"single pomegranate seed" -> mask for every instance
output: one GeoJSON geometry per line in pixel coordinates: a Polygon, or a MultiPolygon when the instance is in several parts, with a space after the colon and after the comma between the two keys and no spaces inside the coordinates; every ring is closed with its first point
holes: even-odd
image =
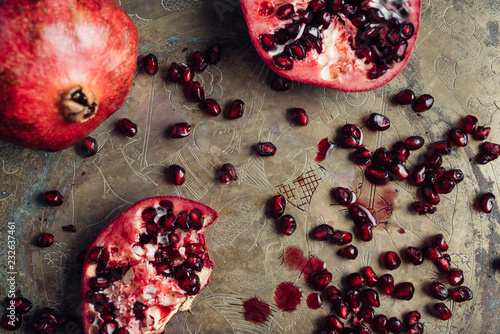
{"type": "Polygon", "coordinates": [[[430,214],[434,214],[437,210],[438,209],[434,206],[433,206],[430,204],[422,202],[415,202],[413,206],[415,211],[420,215],[430,214]]]}
{"type": "Polygon", "coordinates": [[[207,68],[208,64],[206,60],[204,55],[201,52],[197,51],[191,55],[191,60],[193,64],[193,69],[197,72],[201,73],[202,72],[207,68]]]}
{"type": "Polygon", "coordinates": [[[146,317],[144,313],[147,308],[147,306],[139,302],[136,302],[133,306],[132,310],[134,314],[134,315],[137,319],[142,320],[146,317]]]}
{"type": "Polygon", "coordinates": [[[386,325],[388,318],[384,315],[376,315],[373,320],[371,324],[372,328],[378,333],[385,334],[389,333],[388,332],[387,328],[386,330],[386,325]]]}
{"type": "Polygon", "coordinates": [[[356,164],[361,165],[367,165],[372,157],[372,153],[369,149],[364,146],[359,146],[353,154],[353,160],[356,164]]]}
{"type": "Polygon", "coordinates": [[[334,232],[333,228],[329,225],[325,224],[321,224],[313,228],[310,233],[310,237],[314,240],[322,241],[329,240],[334,232]]]}
{"type": "Polygon", "coordinates": [[[491,131],[491,129],[490,127],[478,126],[476,130],[473,134],[473,138],[477,140],[486,140],[489,135],[491,131]]]}
{"type": "Polygon", "coordinates": [[[191,125],[185,122],[181,122],[183,123],[178,123],[172,126],[172,127],[170,131],[170,137],[173,138],[182,138],[190,135],[191,129],[191,125]]]}
{"type": "Polygon", "coordinates": [[[43,198],[45,204],[52,206],[59,206],[63,204],[64,199],[60,192],[56,190],[51,190],[53,191],[48,191],[44,193],[43,198]]]}
{"type": "Polygon", "coordinates": [[[119,326],[117,322],[114,320],[106,320],[101,326],[98,333],[101,334],[109,334],[114,333],[119,326]]]}
{"type": "Polygon", "coordinates": [[[333,301],[341,300],[343,295],[342,291],[336,287],[332,285],[326,288],[323,294],[324,294],[325,299],[331,303],[335,302],[333,301]]]}
{"type": "Polygon", "coordinates": [[[424,145],[425,141],[423,137],[419,136],[413,136],[406,138],[406,139],[404,143],[406,148],[411,151],[420,149],[424,145]]]}
{"type": "Polygon", "coordinates": [[[215,65],[221,60],[222,54],[222,47],[218,44],[214,43],[209,46],[208,47],[205,53],[205,57],[208,64],[215,65]]]}
{"type": "Polygon", "coordinates": [[[389,274],[384,274],[386,275],[382,275],[379,279],[379,283],[378,287],[382,293],[386,294],[387,295],[393,295],[395,290],[394,287],[394,280],[393,276],[389,274]]]}
{"type": "Polygon", "coordinates": [[[413,325],[414,324],[419,322],[421,318],[421,314],[417,311],[415,310],[407,313],[405,317],[405,322],[408,327],[413,325]]]}
{"type": "Polygon", "coordinates": [[[495,196],[491,193],[486,193],[478,197],[478,199],[476,205],[477,210],[481,212],[488,213],[492,211],[495,200],[495,196]]]}
{"type": "Polygon", "coordinates": [[[424,260],[423,256],[423,252],[418,248],[411,246],[410,246],[405,250],[405,254],[408,260],[414,265],[418,265],[422,264],[424,260]]]}
{"type": "Polygon", "coordinates": [[[485,142],[481,144],[480,148],[483,152],[490,153],[494,153],[498,155],[500,155],[500,145],[495,143],[489,142],[485,142]]]}
{"type": "Polygon", "coordinates": [[[98,146],[97,142],[94,138],[90,137],[85,137],[81,142],[76,145],[76,150],[79,155],[85,158],[86,157],[94,156],[97,152],[98,150],[98,146]]]}
{"type": "Polygon", "coordinates": [[[0,319],[1,324],[2,328],[10,331],[14,331],[20,328],[22,324],[22,316],[18,314],[9,314],[8,312],[4,312],[6,313],[3,313],[0,319]]]}
{"type": "Polygon", "coordinates": [[[349,307],[345,301],[341,300],[336,300],[332,305],[333,310],[335,311],[338,316],[344,319],[347,319],[348,316],[350,311],[349,312],[349,307]]]}
{"type": "Polygon", "coordinates": [[[327,287],[330,282],[332,278],[332,274],[328,271],[327,270],[323,270],[321,271],[315,272],[309,276],[308,280],[310,284],[315,290],[322,291],[327,287]]]}
{"type": "Polygon", "coordinates": [[[336,245],[341,246],[348,244],[352,242],[352,235],[351,233],[346,231],[337,230],[335,231],[334,231],[331,237],[331,242],[336,245]]]}
{"type": "Polygon", "coordinates": [[[453,286],[458,286],[462,285],[464,281],[464,277],[463,272],[461,269],[452,269],[446,273],[446,276],[449,283],[453,286]]]}
{"type": "Polygon", "coordinates": [[[179,65],[175,62],[172,62],[168,70],[168,78],[173,82],[177,82],[181,81],[181,69],[179,65]]]}
{"type": "Polygon", "coordinates": [[[22,297],[18,297],[14,298],[6,298],[6,303],[9,308],[11,304],[12,305],[14,306],[15,312],[17,314],[25,314],[31,310],[33,306],[32,302],[26,298],[22,297]]]}
{"type": "Polygon", "coordinates": [[[433,143],[435,151],[440,154],[448,154],[451,152],[452,148],[450,142],[447,140],[443,140],[445,141],[438,141],[433,143]]]}
{"type": "Polygon", "coordinates": [[[449,134],[449,138],[450,142],[456,146],[461,147],[465,147],[468,143],[468,136],[463,130],[456,128],[457,129],[452,129],[449,134]]]}
{"type": "Polygon", "coordinates": [[[278,231],[282,234],[288,236],[292,235],[295,230],[296,230],[297,224],[293,216],[292,216],[288,214],[286,215],[281,216],[278,222],[278,231]]]}
{"type": "Polygon", "coordinates": [[[389,175],[388,171],[380,167],[375,166],[371,165],[373,166],[369,166],[365,171],[365,174],[368,180],[372,183],[376,185],[381,185],[385,184],[389,182],[389,175]]]}
{"type": "Polygon", "coordinates": [[[129,119],[127,118],[123,118],[118,121],[116,127],[117,125],[118,130],[124,135],[128,137],[134,137],[137,133],[137,125],[129,119]]]}
{"type": "Polygon", "coordinates": [[[372,240],[373,236],[373,225],[369,223],[357,223],[355,226],[359,239],[364,242],[368,242],[372,240]]]}
{"type": "Polygon", "coordinates": [[[439,195],[436,192],[432,187],[428,186],[424,186],[421,190],[422,197],[423,197],[426,203],[434,205],[438,204],[440,201],[439,195]]]}
{"type": "Polygon", "coordinates": [[[477,163],[482,164],[486,164],[498,158],[498,155],[495,153],[486,152],[482,152],[477,155],[475,159],[477,163]]]}
{"type": "Polygon", "coordinates": [[[263,157],[274,156],[276,152],[276,147],[270,142],[260,142],[253,146],[255,150],[258,155],[263,157]]]}
{"type": "Polygon", "coordinates": [[[366,281],[367,286],[372,287],[376,286],[378,283],[378,277],[371,266],[367,266],[361,269],[361,273],[365,279],[366,281]]]}
{"type": "Polygon", "coordinates": [[[227,174],[229,176],[230,180],[235,181],[238,179],[237,176],[235,168],[232,164],[228,163],[225,163],[222,167],[221,169],[223,173],[227,174]]]}
{"type": "Polygon", "coordinates": [[[347,259],[349,259],[353,260],[357,257],[358,253],[358,251],[356,247],[352,245],[349,245],[349,246],[339,249],[337,252],[338,255],[347,259]]]}
{"type": "Polygon", "coordinates": [[[205,98],[205,93],[203,88],[199,82],[195,81],[191,81],[188,85],[188,90],[187,88],[188,96],[195,102],[200,102],[204,100],[205,98]]]}
{"type": "Polygon", "coordinates": [[[426,176],[426,180],[425,180],[428,185],[434,186],[438,180],[439,180],[446,170],[442,167],[438,167],[438,168],[431,170],[426,176]]]}
{"type": "Polygon", "coordinates": [[[393,251],[389,251],[381,255],[381,261],[384,267],[389,270],[393,270],[398,268],[401,264],[401,259],[398,254],[393,251]]]}
{"type": "Polygon", "coordinates": [[[357,198],[356,194],[348,189],[346,188],[340,187],[336,187],[331,190],[332,195],[336,202],[337,201],[340,205],[347,206],[348,206],[355,203],[357,198]]]}
{"type": "Polygon", "coordinates": [[[468,115],[464,117],[461,122],[461,129],[467,133],[468,134],[473,134],[476,130],[478,120],[475,116],[469,115],[468,115]]]}
{"type": "Polygon", "coordinates": [[[341,137],[339,141],[341,147],[348,149],[353,148],[358,148],[359,144],[359,140],[355,137],[352,135],[346,135],[342,137],[341,137]]]}
{"type": "Polygon", "coordinates": [[[232,120],[235,119],[240,118],[243,116],[244,110],[244,102],[238,99],[234,100],[228,108],[225,113],[225,117],[232,120]]]}
{"type": "Polygon", "coordinates": [[[432,153],[426,155],[425,157],[425,161],[428,168],[433,169],[437,168],[441,166],[443,161],[441,154],[440,154],[436,152],[432,152],[432,153]]]}
{"type": "Polygon", "coordinates": [[[440,261],[436,262],[435,263],[438,268],[442,271],[447,272],[451,270],[451,259],[448,254],[443,254],[443,257],[440,261]]]}
{"type": "Polygon", "coordinates": [[[363,275],[359,273],[352,273],[345,278],[345,283],[352,288],[361,288],[365,286],[366,285],[366,281],[363,275]]]}
{"type": "Polygon", "coordinates": [[[278,69],[285,70],[291,70],[293,67],[293,62],[291,58],[290,60],[290,57],[283,53],[281,53],[273,57],[273,63],[278,69]]]}
{"type": "Polygon", "coordinates": [[[390,120],[385,116],[377,113],[371,113],[365,123],[371,130],[378,131],[383,131],[388,130],[391,124],[390,120]]]}
{"type": "Polygon", "coordinates": [[[91,289],[95,291],[99,291],[108,287],[109,287],[110,283],[108,279],[104,277],[92,277],[89,281],[89,285],[91,289]]]}
{"type": "Polygon", "coordinates": [[[285,4],[287,5],[283,5],[278,8],[276,13],[276,17],[281,20],[285,20],[291,18],[294,14],[295,13],[294,8],[292,4],[285,4]]]}
{"type": "Polygon", "coordinates": [[[289,90],[291,86],[291,81],[288,79],[284,78],[280,76],[275,76],[271,81],[270,86],[273,90],[281,92],[289,90]]]}
{"type": "Polygon", "coordinates": [[[192,273],[185,275],[180,279],[179,283],[179,287],[186,292],[187,295],[195,295],[199,293],[200,289],[200,285],[199,276],[193,273],[192,273]]]}
{"type": "Polygon", "coordinates": [[[400,26],[400,32],[402,36],[404,39],[408,39],[412,37],[414,33],[414,28],[413,24],[409,23],[405,23],[400,26]]]}
{"type": "Polygon", "coordinates": [[[434,102],[434,98],[430,95],[426,94],[420,96],[415,99],[412,105],[414,111],[417,112],[423,112],[428,110],[432,107],[434,102]]]}
{"type": "Polygon", "coordinates": [[[334,330],[341,331],[344,327],[344,325],[338,317],[334,315],[329,315],[323,320],[322,325],[323,328],[329,330],[334,330]]]}
{"type": "Polygon", "coordinates": [[[273,218],[277,218],[281,217],[285,210],[286,206],[286,199],[283,195],[279,194],[270,199],[269,203],[269,207],[268,211],[270,216],[273,218]]]}
{"type": "Polygon", "coordinates": [[[352,136],[358,140],[358,144],[361,145],[363,140],[363,135],[362,131],[360,127],[354,124],[345,124],[340,130],[340,137],[348,136],[352,136]]]}
{"type": "Polygon", "coordinates": [[[307,125],[309,120],[308,121],[308,116],[305,110],[301,108],[294,108],[292,111],[292,118],[294,122],[298,125],[303,126],[307,125]]]}
{"type": "Polygon", "coordinates": [[[391,152],[382,147],[382,148],[377,149],[374,153],[372,157],[372,163],[378,167],[382,167],[385,169],[389,167],[393,162],[394,160],[391,152]]]}
{"type": "Polygon", "coordinates": [[[445,178],[441,178],[435,183],[434,187],[435,191],[439,194],[447,194],[451,192],[454,188],[456,184],[452,179],[445,178]]]}
{"type": "Polygon", "coordinates": [[[167,176],[170,182],[175,185],[181,185],[184,183],[185,179],[185,170],[181,167],[178,165],[169,165],[167,172],[167,176]]]}
{"type": "Polygon", "coordinates": [[[360,291],[357,289],[351,288],[346,291],[345,292],[345,297],[344,299],[352,312],[356,314],[359,310],[359,308],[361,300],[360,295],[360,291]]]}
{"type": "Polygon", "coordinates": [[[416,322],[418,323],[415,323],[406,327],[406,334],[423,334],[424,332],[424,326],[422,323],[416,322]]]}
{"type": "Polygon", "coordinates": [[[449,294],[448,290],[446,288],[442,283],[435,281],[429,286],[428,290],[431,296],[440,300],[445,300],[448,298],[449,294]]]}
{"type": "Polygon", "coordinates": [[[449,247],[442,234],[433,235],[430,241],[431,245],[439,249],[439,250],[444,252],[444,251],[448,250],[448,246],[449,247]]]}
{"type": "Polygon", "coordinates": [[[404,330],[404,326],[402,322],[398,319],[396,317],[392,317],[387,320],[385,328],[390,332],[395,333],[399,333],[403,331],[404,330]]]}
{"type": "Polygon", "coordinates": [[[462,171],[458,169],[452,169],[443,173],[440,178],[445,178],[453,180],[456,184],[457,184],[463,181],[464,177],[464,175],[462,171]]]}
{"type": "Polygon", "coordinates": [[[54,244],[55,240],[55,236],[49,233],[42,233],[37,237],[35,242],[38,247],[48,247],[54,244]]]}
{"type": "Polygon", "coordinates": [[[413,91],[409,89],[408,89],[401,91],[401,92],[394,96],[393,100],[398,104],[403,105],[407,105],[413,103],[413,102],[415,99],[415,95],[413,91]]]}
{"type": "Polygon", "coordinates": [[[180,67],[180,82],[187,84],[193,80],[194,76],[194,72],[193,68],[189,65],[184,63],[182,63],[180,67]]]}
{"type": "Polygon", "coordinates": [[[380,305],[379,296],[377,292],[373,289],[369,288],[370,289],[366,289],[361,292],[361,298],[364,304],[365,304],[372,307],[379,307],[380,305]]]}
{"type": "Polygon", "coordinates": [[[445,304],[441,303],[435,303],[430,309],[430,313],[437,318],[443,320],[447,320],[451,318],[452,314],[451,310],[448,309],[445,304]]]}
{"type": "Polygon", "coordinates": [[[412,173],[410,177],[412,184],[417,185],[421,185],[423,184],[427,174],[429,170],[427,166],[423,164],[416,166],[412,173]]]}
{"type": "Polygon", "coordinates": [[[390,166],[389,171],[389,176],[393,179],[402,181],[408,178],[408,172],[404,166],[404,162],[402,163],[397,163],[395,162],[390,166]]]}
{"type": "Polygon", "coordinates": [[[201,104],[201,108],[209,114],[213,116],[218,116],[221,112],[221,108],[218,102],[214,99],[208,98],[209,99],[205,99],[201,104]]]}
{"type": "Polygon", "coordinates": [[[449,298],[456,302],[461,302],[470,300],[473,298],[473,294],[471,290],[467,287],[465,286],[461,286],[449,290],[449,298]]]}
{"type": "Polygon", "coordinates": [[[392,147],[390,153],[394,160],[401,162],[405,162],[408,158],[410,154],[410,151],[406,148],[406,144],[401,141],[397,141],[392,147]]]}
{"type": "Polygon", "coordinates": [[[159,67],[157,58],[154,54],[150,53],[142,59],[143,66],[146,73],[150,75],[155,75],[158,71],[159,67]]]}
{"type": "Polygon", "coordinates": [[[442,254],[438,247],[429,247],[429,246],[424,248],[423,253],[425,258],[430,260],[436,262],[440,261],[442,258],[442,254]]]}
{"type": "Polygon", "coordinates": [[[197,271],[201,271],[203,268],[204,263],[200,256],[196,254],[189,254],[186,259],[185,264],[187,267],[193,270],[197,271]]]}
{"type": "Polygon", "coordinates": [[[399,299],[405,300],[409,300],[413,298],[414,290],[415,290],[413,284],[410,282],[404,282],[396,285],[394,289],[394,298],[399,299]]]}
{"type": "Polygon", "coordinates": [[[375,227],[377,226],[377,222],[371,213],[367,208],[362,205],[358,203],[355,203],[349,207],[349,213],[351,217],[356,224],[368,223],[375,227]]]}
{"type": "Polygon", "coordinates": [[[374,320],[375,314],[373,308],[369,306],[364,306],[362,307],[361,307],[358,313],[354,316],[353,321],[355,325],[361,322],[362,323],[370,323],[374,320]]]}

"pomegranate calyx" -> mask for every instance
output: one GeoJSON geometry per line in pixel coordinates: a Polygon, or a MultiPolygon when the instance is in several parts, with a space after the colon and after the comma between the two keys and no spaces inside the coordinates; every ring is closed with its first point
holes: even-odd
{"type": "Polygon", "coordinates": [[[98,104],[93,94],[81,86],[76,86],[67,92],[62,94],[61,99],[62,108],[60,109],[65,120],[72,123],[82,123],[90,119],[96,115],[98,108],[98,104]]]}

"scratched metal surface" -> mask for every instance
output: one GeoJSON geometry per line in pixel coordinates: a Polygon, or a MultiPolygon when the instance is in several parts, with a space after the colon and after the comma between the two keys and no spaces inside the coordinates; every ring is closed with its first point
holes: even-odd
{"type": "MultiPolygon", "coordinates": [[[[371,92],[350,94],[299,84],[283,94],[268,89],[271,72],[259,59],[251,45],[237,0],[140,0],[121,0],[122,4],[140,30],[140,56],[153,51],[160,59],[161,71],[154,77],[146,76],[139,67],[128,100],[122,108],[93,133],[99,144],[99,154],[83,160],[71,149],[56,153],[38,152],[0,143],[0,181],[1,249],[0,296],[7,294],[7,221],[15,222],[17,245],[16,251],[17,289],[39,308],[47,306],[78,316],[80,304],[80,268],[74,256],[89,245],[98,232],[122,210],[140,198],[157,195],[178,195],[204,202],[220,212],[219,221],[207,231],[209,246],[216,265],[210,284],[195,301],[192,314],[179,312],[167,327],[168,333],[312,333],[318,320],[330,311],[326,304],[318,310],[309,309],[303,300],[296,311],[288,313],[277,309],[273,300],[274,288],[283,281],[295,282],[307,296],[311,291],[298,271],[291,271],[282,265],[282,256],[287,246],[298,246],[305,254],[314,255],[325,261],[337,285],[343,276],[371,264],[379,275],[385,272],[378,264],[379,253],[389,250],[400,251],[408,245],[419,245],[430,235],[442,232],[449,241],[453,265],[463,268],[466,276],[465,284],[475,292],[473,301],[459,304],[446,302],[455,315],[448,321],[435,320],[424,311],[432,301],[423,291],[424,286],[439,276],[436,270],[429,262],[416,268],[405,263],[393,274],[397,282],[411,280],[416,286],[416,295],[409,303],[384,297],[378,313],[399,317],[413,308],[421,311],[427,333],[500,333],[500,273],[493,270],[492,262],[499,257],[499,207],[490,215],[476,213],[472,206],[478,193],[490,191],[500,196],[498,181],[500,170],[497,160],[482,167],[470,162],[478,151],[477,140],[445,157],[444,167],[462,168],[467,178],[451,194],[443,196],[437,213],[431,216],[417,216],[408,209],[416,196],[414,187],[398,182],[382,187],[375,187],[364,181],[362,170],[349,162],[346,150],[336,149],[321,164],[314,161],[318,141],[325,137],[333,138],[336,129],[347,122],[361,124],[364,117],[371,112],[385,113],[395,126],[383,133],[365,132],[365,144],[372,149],[391,144],[410,135],[423,135],[428,143],[442,138],[465,114],[473,114],[493,129],[490,141],[500,142],[500,53],[498,27],[500,15],[498,1],[423,1],[421,30],[416,48],[406,69],[388,85],[371,92]],[[210,98],[220,99],[222,106],[238,97],[247,103],[244,117],[234,121],[208,117],[184,97],[179,86],[164,82],[165,70],[171,61],[184,61],[192,51],[202,50],[213,41],[221,42],[225,49],[223,62],[198,76],[210,98]],[[307,232],[315,225],[326,222],[338,229],[352,230],[352,223],[340,207],[331,205],[329,190],[336,185],[352,187],[383,223],[374,231],[374,240],[368,243],[353,242],[360,248],[360,256],[354,261],[342,261],[335,255],[336,247],[307,239],[307,232]],[[274,222],[263,215],[264,202],[277,192],[283,193],[289,200],[287,211],[296,217],[300,227],[290,238],[276,235],[274,222]],[[391,95],[405,87],[436,96],[435,106],[420,117],[406,107],[394,106],[388,102],[391,95]],[[256,325],[243,319],[242,301],[256,296],[271,305],[272,315],[264,324],[256,325]],[[187,167],[187,183],[177,188],[166,183],[164,168],[174,162],[187,167]],[[216,168],[230,161],[237,167],[239,182],[226,186],[213,181],[216,168]],[[164,135],[168,126],[180,121],[192,123],[194,130],[188,139],[172,140],[164,135]],[[300,129],[286,120],[286,109],[304,106],[310,115],[310,125],[300,129]],[[131,140],[116,133],[114,124],[119,117],[128,117],[139,125],[139,134],[131,140]],[[273,158],[262,159],[252,155],[251,144],[270,140],[276,144],[279,153],[273,158]],[[62,207],[52,208],[41,205],[40,194],[49,189],[59,189],[67,199],[62,207]],[[32,246],[33,238],[41,231],[55,233],[58,242],[47,250],[32,246]],[[74,224],[78,230],[75,234],[61,231],[61,225],[74,224]]],[[[65,329],[65,333],[80,333],[76,322],[65,329]]],[[[410,156],[410,164],[416,163],[420,154],[410,156]]]]}

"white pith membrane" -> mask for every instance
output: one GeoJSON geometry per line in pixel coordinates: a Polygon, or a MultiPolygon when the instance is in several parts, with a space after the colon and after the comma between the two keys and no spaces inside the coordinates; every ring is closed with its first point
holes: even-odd
{"type": "MultiPolygon", "coordinates": [[[[97,292],[106,295],[108,301],[115,305],[115,310],[112,314],[118,324],[117,328],[123,327],[130,333],[162,333],[170,318],[179,310],[189,310],[196,295],[189,295],[180,287],[177,279],[173,277],[166,277],[158,273],[156,268],[152,263],[155,259],[155,254],[159,247],[157,243],[153,244],[154,240],[143,245],[139,244],[139,234],[146,233],[145,222],[142,217],[143,210],[149,207],[155,207],[157,214],[154,220],[157,225],[161,217],[167,214],[167,209],[159,206],[161,199],[167,199],[173,203],[172,213],[176,216],[182,211],[196,208],[202,210],[202,217],[203,227],[199,230],[193,230],[185,231],[179,228],[172,231],[158,232],[158,242],[166,241],[169,233],[174,232],[181,236],[176,248],[181,256],[170,261],[172,268],[181,264],[187,259],[186,246],[190,244],[200,244],[205,247],[204,229],[217,218],[217,213],[209,208],[188,200],[171,197],[161,197],[157,200],[147,199],[137,203],[108,225],[93,243],[89,250],[98,247],[104,247],[109,255],[107,268],[128,268],[121,278],[115,281],[108,287],[97,292]],[[144,312],[145,317],[142,321],[136,318],[133,308],[136,302],[144,304],[147,308],[144,312]],[[149,200],[149,205],[143,202],[149,200]],[[116,246],[119,242],[120,247],[116,246]]],[[[91,290],[89,283],[90,279],[96,276],[97,263],[90,263],[87,255],[84,267],[84,277],[82,283],[82,293],[84,300],[83,313],[85,333],[99,333],[99,329],[105,321],[96,310],[96,305],[86,301],[86,293],[91,290]]],[[[200,291],[208,284],[213,265],[206,249],[203,254],[198,254],[204,263],[201,271],[191,271],[199,277],[200,291]]]]}

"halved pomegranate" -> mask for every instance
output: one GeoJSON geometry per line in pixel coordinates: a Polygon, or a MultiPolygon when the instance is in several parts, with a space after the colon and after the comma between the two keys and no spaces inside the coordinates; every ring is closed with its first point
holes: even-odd
{"type": "Polygon", "coordinates": [[[179,310],[189,310],[194,298],[208,284],[213,265],[205,246],[205,228],[213,223],[218,216],[217,212],[205,205],[184,198],[164,196],[148,198],[141,200],[119,215],[100,233],[87,252],[83,269],[82,288],[84,333],[106,333],[107,326],[112,322],[115,328],[130,333],[162,333],[170,318],[179,310]]]}
{"type": "Polygon", "coordinates": [[[410,57],[416,41],[419,27],[421,0],[384,1],[378,0],[361,1],[353,0],[318,1],[314,0],[240,0],[253,44],[261,57],[277,74],[289,79],[344,91],[367,91],[381,86],[393,79],[404,67],[410,57]]]}

